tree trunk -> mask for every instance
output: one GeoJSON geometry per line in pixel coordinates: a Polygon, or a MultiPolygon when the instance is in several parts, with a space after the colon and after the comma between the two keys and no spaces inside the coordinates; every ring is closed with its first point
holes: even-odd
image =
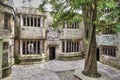
{"type": "Polygon", "coordinates": [[[96,53],[96,45],[97,47],[96,42],[96,23],[95,25],[97,14],[97,0],[93,0],[93,1],[86,3],[83,7],[83,12],[84,16],[83,14],[84,20],[84,24],[86,25],[84,25],[86,30],[89,30],[87,34],[86,33],[87,37],[85,38],[90,40],[86,56],[85,60],[85,64],[83,74],[87,76],[94,77],[100,77],[100,75],[97,70],[97,66],[96,53]]]}

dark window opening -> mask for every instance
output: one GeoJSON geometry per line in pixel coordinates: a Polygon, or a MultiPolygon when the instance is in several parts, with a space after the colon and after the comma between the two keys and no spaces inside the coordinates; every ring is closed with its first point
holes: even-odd
{"type": "Polygon", "coordinates": [[[4,29],[9,30],[11,29],[11,15],[7,14],[4,14],[4,29]]]}
{"type": "MultiPolygon", "coordinates": [[[[22,41],[22,54],[24,54],[24,55],[28,55],[28,54],[41,54],[41,52],[40,52],[41,50],[40,49],[42,49],[40,48],[42,44],[40,43],[40,40],[25,40],[25,41],[22,41]]],[[[42,47],[43,48],[43,47],[42,47]]]]}
{"type": "Polygon", "coordinates": [[[39,17],[38,20],[38,27],[41,27],[40,22],[41,24],[41,21],[39,17]]]}
{"type": "Polygon", "coordinates": [[[31,18],[31,25],[33,28],[33,20],[34,20],[32,16],[31,18]]]}
{"type": "Polygon", "coordinates": [[[26,19],[27,18],[23,17],[23,26],[26,26],[26,19]]]}
{"type": "Polygon", "coordinates": [[[68,40],[68,42],[67,40],[65,45],[65,41],[62,42],[62,52],[67,52],[67,53],[70,52],[79,52],[79,41],[77,41],[73,42],[72,40],[68,40]],[[66,47],[64,46],[66,45],[66,47]],[[65,50],[66,50],[67,51],[65,51],[65,50]]]}
{"type": "Polygon", "coordinates": [[[106,46],[102,48],[103,54],[106,55],[114,57],[116,57],[116,47],[110,46],[106,46]]]}
{"type": "Polygon", "coordinates": [[[30,23],[29,17],[27,17],[27,26],[30,26],[29,21],[30,23]]]}
{"type": "Polygon", "coordinates": [[[115,31],[112,29],[116,28],[114,26],[110,26],[108,27],[104,27],[103,30],[103,34],[115,34],[115,31]]]}
{"type": "Polygon", "coordinates": [[[36,28],[37,24],[37,20],[38,19],[34,18],[34,25],[36,28]]]}

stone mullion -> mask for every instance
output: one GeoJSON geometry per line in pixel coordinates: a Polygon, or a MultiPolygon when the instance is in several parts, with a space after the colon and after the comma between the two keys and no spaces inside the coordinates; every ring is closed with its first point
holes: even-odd
{"type": "Polygon", "coordinates": [[[65,53],[67,53],[67,52],[66,49],[67,51],[67,46],[66,41],[65,39],[65,53]]]}
{"type": "Polygon", "coordinates": [[[72,52],[72,41],[71,44],[71,51],[69,52],[72,52]]]}
{"type": "Polygon", "coordinates": [[[69,40],[67,45],[68,47],[68,54],[70,52],[69,49],[70,51],[69,46],[70,41],[69,40]]]}
{"type": "MultiPolygon", "coordinates": [[[[29,46],[29,54],[31,54],[31,51],[29,46]]],[[[29,43],[27,44],[30,44],[31,43],[29,39],[29,43]]]]}
{"type": "Polygon", "coordinates": [[[77,42],[75,42],[75,52],[77,52],[77,42]]]}
{"type": "Polygon", "coordinates": [[[41,40],[39,40],[39,54],[41,54],[41,40]]]}
{"type": "Polygon", "coordinates": [[[72,40],[72,52],[74,52],[74,42],[72,40]]]}
{"type": "Polygon", "coordinates": [[[24,16],[20,15],[20,19],[21,23],[20,23],[22,27],[23,25],[23,17],[24,16]]]}
{"type": "Polygon", "coordinates": [[[40,27],[43,27],[43,17],[40,17],[40,27]]]}
{"type": "Polygon", "coordinates": [[[31,28],[31,16],[29,16],[29,25],[31,28]]]}
{"type": "Polygon", "coordinates": [[[25,55],[27,55],[27,41],[25,39],[25,55]]]}
{"type": "Polygon", "coordinates": [[[27,16],[25,16],[25,26],[27,26],[27,16]]]}
{"type": "Polygon", "coordinates": [[[24,55],[23,54],[23,41],[20,40],[20,56],[24,55]]]}
{"type": "Polygon", "coordinates": [[[74,24],[73,22],[74,28],[72,29],[76,29],[76,25],[75,27],[76,21],[74,24]]]}
{"type": "Polygon", "coordinates": [[[111,47],[111,55],[114,56],[113,49],[115,48],[111,47]]]}
{"type": "Polygon", "coordinates": [[[81,48],[80,44],[81,44],[79,40],[78,42],[79,44],[78,45],[79,47],[78,52],[82,51],[81,50],[81,48]]]}
{"type": "Polygon", "coordinates": [[[38,54],[38,40],[34,41],[36,42],[36,54],[38,54]]]}
{"type": "Polygon", "coordinates": [[[69,52],[71,52],[71,41],[69,41],[69,52]]]}
{"type": "Polygon", "coordinates": [[[67,23],[65,23],[65,30],[67,27],[67,23]]]}
{"type": "Polygon", "coordinates": [[[112,54],[111,50],[112,51],[111,49],[113,48],[109,47],[109,53],[110,57],[112,54]]]}
{"type": "Polygon", "coordinates": [[[108,48],[106,46],[106,51],[107,53],[106,54],[108,55],[108,48]]]}
{"type": "Polygon", "coordinates": [[[112,53],[114,53],[114,57],[118,56],[116,54],[116,50],[117,49],[113,48],[114,52],[112,53]]]}
{"type": "Polygon", "coordinates": [[[41,55],[43,51],[42,48],[42,44],[43,46],[42,42],[43,42],[41,39],[40,44],[41,44],[40,47],[40,51],[41,55]]]}
{"type": "Polygon", "coordinates": [[[73,24],[74,27],[72,28],[75,29],[75,21],[73,24]]]}
{"type": "Polygon", "coordinates": [[[73,42],[73,51],[74,53],[75,42],[73,42]]]}
{"type": "Polygon", "coordinates": [[[115,53],[114,50],[114,48],[111,49],[113,50],[111,50],[113,54],[115,53]]]}
{"type": "Polygon", "coordinates": [[[33,27],[35,27],[34,23],[36,22],[34,20],[35,16],[33,16],[33,21],[32,19],[33,23],[33,27]]]}
{"type": "Polygon", "coordinates": [[[36,27],[38,27],[38,17],[36,17],[36,27]]]}
{"type": "Polygon", "coordinates": [[[74,42],[72,40],[72,46],[73,44],[72,48],[72,52],[74,52],[74,42]]]}
{"type": "Polygon", "coordinates": [[[74,43],[74,52],[76,52],[76,40],[74,43]]]}

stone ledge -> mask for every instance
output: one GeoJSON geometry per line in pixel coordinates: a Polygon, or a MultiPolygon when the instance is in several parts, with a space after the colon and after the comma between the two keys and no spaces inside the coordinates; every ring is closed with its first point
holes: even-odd
{"type": "Polygon", "coordinates": [[[81,69],[77,69],[77,71],[76,69],[74,73],[75,79],[73,80],[113,80],[111,79],[110,78],[107,74],[103,72],[98,72],[102,75],[101,76],[100,78],[94,78],[86,76],[83,74],[82,73],[83,70],[81,69]]]}

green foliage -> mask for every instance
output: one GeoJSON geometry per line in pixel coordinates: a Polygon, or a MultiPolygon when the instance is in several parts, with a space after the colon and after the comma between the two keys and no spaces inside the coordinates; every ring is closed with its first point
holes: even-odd
{"type": "Polygon", "coordinates": [[[113,29],[115,32],[119,32],[120,30],[120,25],[119,27],[120,24],[119,23],[120,19],[119,21],[120,17],[120,10],[119,12],[120,8],[120,4],[119,6],[120,3],[119,3],[114,0],[106,0],[106,2],[101,2],[101,3],[98,9],[99,11],[100,16],[97,18],[100,19],[101,15],[103,17],[104,16],[104,20],[100,20],[98,26],[97,25],[98,30],[96,31],[104,31],[102,30],[104,26],[105,28],[107,24],[107,27],[109,25],[113,25],[116,27],[113,29]],[[104,15],[105,10],[105,8],[109,9],[110,11],[108,14],[104,15]]]}
{"type": "MultiPolygon", "coordinates": [[[[61,25],[65,23],[65,22],[67,23],[71,22],[73,23],[77,21],[83,21],[83,15],[85,14],[79,14],[78,12],[82,10],[82,6],[84,5],[88,5],[91,2],[93,2],[93,0],[43,0],[43,2],[44,3],[40,4],[39,9],[40,11],[45,12],[46,12],[45,9],[44,5],[45,7],[45,5],[50,4],[52,7],[52,11],[50,12],[54,19],[53,25],[52,26],[56,28],[57,27],[59,26],[57,25],[61,25]]],[[[112,20],[119,16],[120,18],[120,12],[117,8],[116,1],[114,0],[99,0],[98,3],[97,11],[98,9],[97,19],[94,23],[98,25],[97,27],[97,31],[101,31],[103,26],[104,24],[104,27],[107,23],[111,23],[114,21],[112,20]],[[103,19],[101,22],[100,18],[104,15],[104,12],[106,8],[110,8],[112,10],[110,14],[108,16],[104,16],[105,18],[104,22],[103,19]]],[[[89,18],[85,19],[89,22],[90,20],[89,18]]],[[[96,8],[95,7],[92,3],[92,8],[96,8]]]]}
{"type": "Polygon", "coordinates": [[[120,32],[120,23],[118,23],[114,26],[116,26],[113,30],[116,32],[120,32]]]}

